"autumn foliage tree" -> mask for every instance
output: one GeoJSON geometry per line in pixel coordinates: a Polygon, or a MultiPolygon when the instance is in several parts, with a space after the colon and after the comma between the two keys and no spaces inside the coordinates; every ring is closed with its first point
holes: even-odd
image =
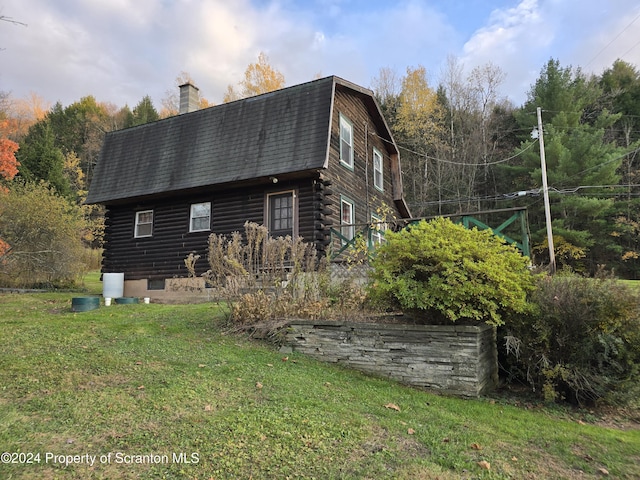
{"type": "Polygon", "coordinates": [[[407,68],[407,74],[403,77],[400,94],[398,98],[394,131],[401,143],[407,147],[403,153],[405,171],[407,179],[404,186],[407,190],[407,197],[410,202],[420,204],[426,200],[432,187],[432,173],[430,169],[432,164],[427,157],[428,153],[434,154],[443,129],[443,109],[438,100],[436,91],[429,86],[426,69],[422,66],[415,68],[407,68]]]}
{"type": "MultiPolygon", "coordinates": [[[[7,139],[0,139],[0,180],[12,180],[18,172],[19,163],[16,159],[15,154],[19,147],[17,143],[7,139]]],[[[8,253],[10,249],[10,245],[0,236],[0,263],[2,263],[4,258],[8,253]]],[[[7,190],[0,185],[0,194],[8,192],[7,190]]]]}
{"type": "Polygon", "coordinates": [[[258,57],[258,61],[249,65],[245,71],[244,79],[239,84],[239,91],[230,84],[222,100],[226,103],[240,99],[254,96],[284,88],[285,84],[285,79],[283,74],[271,66],[267,55],[262,51],[258,57]]]}
{"type": "Polygon", "coordinates": [[[17,143],[7,139],[0,139],[0,178],[7,180],[13,179],[18,172],[19,163],[16,158],[15,154],[19,147],[17,143]]]}

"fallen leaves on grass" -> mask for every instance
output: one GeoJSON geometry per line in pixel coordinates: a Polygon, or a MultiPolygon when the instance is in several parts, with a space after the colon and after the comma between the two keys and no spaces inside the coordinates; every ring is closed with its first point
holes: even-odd
{"type": "Polygon", "coordinates": [[[393,403],[389,403],[385,405],[384,404],[385,408],[394,410],[399,412],[401,411],[399,407],[395,404],[393,403]]]}
{"type": "Polygon", "coordinates": [[[477,462],[477,465],[483,469],[490,470],[490,463],[486,461],[482,460],[484,461],[481,461],[477,462]]]}

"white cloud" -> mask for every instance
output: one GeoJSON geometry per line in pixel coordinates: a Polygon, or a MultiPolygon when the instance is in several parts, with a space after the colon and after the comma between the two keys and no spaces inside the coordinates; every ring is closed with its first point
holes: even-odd
{"type": "MultiPolygon", "coordinates": [[[[558,59],[563,66],[579,67],[590,63],[588,70],[597,73],[610,66],[616,58],[624,53],[625,45],[640,41],[639,29],[630,29],[591,63],[590,59],[623,29],[625,23],[638,14],[638,5],[632,7],[633,0],[616,0],[612,2],[602,2],[598,0],[522,0],[516,7],[494,11],[488,25],[478,30],[465,45],[462,60],[468,68],[490,62],[501,67],[508,74],[504,86],[505,93],[517,103],[523,102],[529,89],[538,77],[543,66],[551,58],[558,59]]],[[[640,55],[628,57],[626,61],[640,60],[640,55]]]]}
{"type": "Polygon", "coordinates": [[[563,65],[585,66],[597,74],[619,57],[640,65],[640,7],[635,0],[493,0],[452,6],[448,0],[313,0],[2,0],[0,13],[29,24],[26,28],[0,21],[0,89],[22,97],[33,91],[52,102],[72,103],[87,95],[119,105],[134,105],[145,95],[150,95],[157,107],[168,89],[174,88],[174,79],[183,71],[188,71],[209,101],[220,102],[226,86],[240,81],[248,64],[256,61],[261,50],[269,56],[271,65],[283,73],[289,85],[310,80],[317,74],[335,74],[367,87],[381,67],[390,67],[403,74],[407,66],[425,65],[434,85],[449,53],[459,57],[468,69],[491,62],[507,72],[503,92],[519,104],[549,58],[558,58],[563,65]],[[473,15],[473,19],[460,19],[460,11],[473,15]],[[479,26],[473,33],[456,29],[479,26]]]}

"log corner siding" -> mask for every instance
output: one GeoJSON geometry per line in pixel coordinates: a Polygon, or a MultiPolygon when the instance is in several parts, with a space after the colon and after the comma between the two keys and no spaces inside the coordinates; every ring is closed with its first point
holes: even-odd
{"type": "Polygon", "coordinates": [[[498,367],[496,337],[496,328],[485,324],[474,326],[448,325],[420,325],[300,320],[291,320],[288,325],[282,351],[302,353],[322,361],[339,364],[371,374],[392,379],[408,385],[420,387],[458,396],[476,397],[495,389],[498,381],[498,367]]]}
{"type": "Polygon", "coordinates": [[[331,76],[262,95],[179,115],[155,122],[107,134],[88,194],[87,204],[104,204],[106,211],[102,273],[124,273],[125,295],[180,300],[179,279],[189,280],[184,260],[192,252],[202,257],[195,266],[198,276],[208,269],[206,258],[208,237],[212,233],[227,235],[235,231],[243,232],[246,221],[271,226],[270,218],[290,208],[291,216],[288,230],[273,232],[274,236],[290,233],[314,243],[321,256],[342,245],[330,232],[344,225],[349,214],[353,225],[373,222],[379,210],[388,210],[396,218],[410,218],[410,213],[404,200],[398,149],[372,92],[335,76],[331,76]],[[197,220],[200,228],[193,229],[191,214],[195,205],[210,214],[197,220]],[[341,159],[341,149],[350,150],[351,164],[341,159]],[[344,125],[351,125],[349,138],[345,138],[344,125]]]}

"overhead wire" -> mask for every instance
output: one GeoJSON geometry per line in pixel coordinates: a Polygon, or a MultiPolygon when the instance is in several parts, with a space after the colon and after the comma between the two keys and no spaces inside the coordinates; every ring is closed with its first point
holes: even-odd
{"type": "MultiPolygon", "coordinates": [[[[640,18],[640,12],[630,23],[625,27],[608,43],[591,58],[583,68],[587,67],[605,50],[611,45],[633,24],[640,18]]],[[[633,48],[631,49],[635,48],[635,44],[633,48]]]]}
{"type": "MultiPolygon", "coordinates": [[[[535,141],[530,143],[527,147],[515,154],[509,157],[496,161],[484,163],[475,163],[459,162],[443,159],[415,151],[396,142],[395,145],[400,149],[418,156],[439,162],[449,164],[461,166],[489,166],[504,163],[520,156],[533,147],[537,141],[535,138],[535,141]]],[[[374,133],[371,133],[387,143],[393,143],[388,140],[374,133]]]]}

